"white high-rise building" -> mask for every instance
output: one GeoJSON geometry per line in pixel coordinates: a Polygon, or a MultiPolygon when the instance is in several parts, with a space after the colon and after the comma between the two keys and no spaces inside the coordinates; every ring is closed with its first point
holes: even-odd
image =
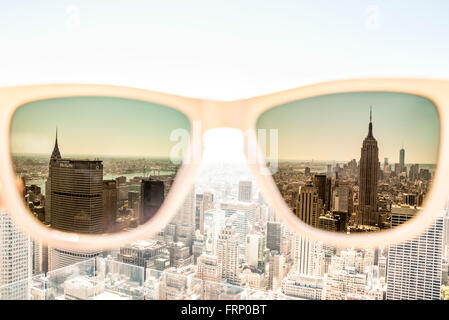
{"type": "Polygon", "coordinates": [[[295,234],[293,237],[292,252],[293,266],[293,270],[299,274],[305,275],[318,276],[323,276],[325,268],[325,253],[324,248],[321,242],[314,242],[310,241],[306,238],[300,234],[295,234]]]}
{"type": "Polygon", "coordinates": [[[194,210],[195,204],[194,187],[191,187],[191,189],[187,195],[182,206],[175,217],[172,222],[176,224],[177,226],[180,225],[187,225],[193,227],[195,224],[195,217],[194,210]]]}
{"type": "Polygon", "coordinates": [[[215,209],[214,210],[210,210],[204,213],[204,242],[205,252],[212,255],[217,255],[216,251],[217,247],[217,243],[219,235],[225,225],[226,218],[225,217],[225,210],[215,209]]]}
{"type": "Polygon", "coordinates": [[[277,252],[278,251],[273,250],[270,255],[268,275],[268,288],[275,291],[280,288],[281,284],[281,282],[284,276],[285,258],[277,252]]]}
{"type": "Polygon", "coordinates": [[[246,255],[245,259],[247,264],[253,266],[257,267],[259,262],[263,261],[264,241],[264,236],[261,234],[249,234],[248,236],[247,234],[246,247],[246,255]]]}
{"type": "Polygon", "coordinates": [[[18,230],[11,219],[5,211],[0,211],[0,287],[10,284],[10,286],[4,287],[0,292],[0,299],[27,299],[27,285],[22,280],[30,278],[32,273],[31,256],[31,242],[30,237],[24,234],[18,230]]]}
{"type": "Polygon", "coordinates": [[[194,187],[192,186],[187,196],[186,197],[182,206],[179,210],[177,214],[172,221],[175,226],[175,241],[179,242],[183,242],[186,246],[190,247],[192,244],[195,231],[195,204],[194,187]]]}
{"type": "Polygon", "coordinates": [[[32,247],[31,255],[32,274],[35,275],[35,274],[39,274],[46,271],[45,264],[46,255],[45,252],[47,248],[43,245],[40,243],[36,241],[31,241],[31,249],[32,247]]]}
{"type": "Polygon", "coordinates": [[[231,220],[236,230],[236,234],[238,235],[239,239],[239,258],[242,262],[245,257],[246,247],[246,236],[251,230],[254,225],[255,220],[255,216],[256,204],[249,202],[243,202],[233,201],[231,202],[224,202],[220,204],[221,209],[226,212],[225,216],[231,220]]]}
{"type": "Polygon", "coordinates": [[[239,191],[238,200],[240,201],[244,201],[248,202],[252,201],[252,182],[250,181],[240,181],[239,184],[239,191]]]}
{"type": "Polygon", "coordinates": [[[204,232],[204,212],[209,211],[207,210],[212,210],[214,205],[213,202],[213,194],[209,192],[205,192],[202,194],[196,194],[195,199],[195,231],[198,230],[203,234],[204,232]]]}
{"type": "MultiPolygon", "coordinates": [[[[444,219],[442,217],[437,219],[433,225],[425,232],[411,240],[389,248],[388,252],[387,267],[387,300],[436,300],[440,299],[440,295],[442,276],[443,234],[444,219]]],[[[392,222],[397,221],[405,221],[412,217],[409,213],[404,211],[404,212],[393,213],[392,222]]]]}
{"type": "Polygon", "coordinates": [[[226,279],[230,284],[236,285],[240,285],[240,278],[238,272],[238,241],[238,237],[235,232],[235,228],[230,224],[228,223],[222,230],[218,237],[216,250],[219,262],[222,266],[222,277],[226,279]]]}

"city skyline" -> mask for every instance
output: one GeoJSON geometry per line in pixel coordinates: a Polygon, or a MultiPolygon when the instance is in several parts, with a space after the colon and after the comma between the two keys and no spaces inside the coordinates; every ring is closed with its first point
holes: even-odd
{"type": "MultiPolygon", "coordinates": [[[[155,280],[150,274],[167,271],[167,277],[174,273],[189,276],[200,281],[210,281],[208,285],[216,286],[223,281],[238,288],[248,288],[259,291],[259,295],[274,295],[289,299],[385,299],[389,288],[386,282],[388,263],[384,263],[388,252],[381,250],[356,250],[350,249],[339,251],[326,247],[323,243],[309,241],[303,236],[289,231],[276,219],[275,214],[259,195],[257,201],[253,191],[253,180],[240,178],[237,184],[222,184],[212,193],[192,189],[172,222],[155,235],[138,243],[121,246],[116,254],[106,258],[116,263],[126,263],[147,269],[138,276],[133,272],[130,279],[142,279],[145,289],[132,293],[136,298],[157,297],[164,300],[179,297],[177,293],[182,287],[165,285],[164,278],[156,281],[161,285],[155,292],[151,287],[155,280]]],[[[376,231],[394,226],[390,218],[403,213],[416,214],[431,180],[430,172],[415,165],[408,171],[404,164],[406,153],[401,148],[399,164],[393,168],[386,164],[381,172],[376,127],[370,112],[369,123],[364,122],[364,133],[359,164],[354,159],[342,166],[327,165],[327,174],[314,174],[308,166],[303,173],[290,166],[285,172],[281,164],[279,187],[285,193],[287,205],[295,204],[297,217],[317,228],[335,232],[353,232],[376,231]],[[378,193],[378,179],[387,182],[378,193]],[[353,187],[358,179],[359,189],[353,187]]],[[[45,197],[37,184],[26,185],[24,198],[35,217],[52,228],[81,233],[114,232],[133,229],[151,219],[163,201],[171,184],[170,180],[148,180],[136,174],[129,179],[119,173],[127,172],[138,163],[144,166],[149,161],[117,161],[111,168],[119,177],[104,181],[103,160],[75,160],[65,158],[57,132],[49,162],[30,158],[16,159],[16,168],[33,176],[45,176],[47,172],[38,168],[48,166],[45,197]]],[[[85,260],[98,259],[106,253],[98,250],[73,252],[58,248],[46,248],[34,243],[33,272],[47,268],[52,272],[73,266],[85,260]]],[[[89,277],[64,280],[64,292],[59,293],[59,298],[89,298],[90,294],[82,294],[71,289],[80,281],[91,281],[89,277]]],[[[439,296],[439,285],[434,285],[431,294],[421,295],[425,298],[439,296]]],[[[212,299],[220,297],[219,291],[206,292],[203,298],[212,299]]],[[[116,291],[104,288],[97,296],[114,295],[116,291]]],[[[401,273],[406,265],[396,263],[393,267],[401,273]]],[[[438,256],[440,249],[428,252],[429,257],[438,256]]],[[[441,278],[441,272],[434,272],[436,282],[441,278]]],[[[396,286],[398,281],[390,280],[396,286]]]]}
{"type": "Polygon", "coordinates": [[[411,209],[415,215],[421,206],[430,187],[432,179],[432,171],[428,168],[420,168],[419,164],[414,164],[408,169],[405,165],[405,150],[401,149],[399,153],[400,161],[391,166],[385,157],[382,170],[380,165],[379,150],[376,131],[373,126],[372,111],[370,107],[369,121],[367,133],[361,144],[359,162],[354,158],[341,166],[328,164],[320,172],[315,165],[312,171],[310,164],[299,163],[279,163],[279,169],[273,175],[277,187],[285,201],[295,215],[304,222],[314,227],[329,231],[350,233],[355,232],[369,232],[378,231],[392,227],[391,218],[397,207],[411,209]]]}
{"type": "MultiPolygon", "coordinates": [[[[109,1],[39,2],[25,0],[0,3],[3,50],[0,51],[3,86],[31,84],[88,83],[120,85],[200,98],[233,100],[266,94],[300,86],[346,78],[449,78],[447,63],[449,24],[447,20],[449,1],[353,1],[337,2],[287,1],[283,2],[229,1],[218,5],[210,1],[138,2],[113,3],[109,1]]],[[[27,235],[11,229],[13,222],[0,209],[0,221],[6,227],[0,241],[1,254],[5,254],[0,268],[13,276],[5,282],[15,281],[6,288],[0,280],[0,299],[16,299],[19,295],[29,299],[224,299],[330,299],[353,300],[376,299],[438,299],[449,298],[448,264],[449,240],[449,211],[426,233],[399,246],[360,250],[337,248],[303,241],[302,235],[277,222],[267,222],[277,214],[258,194],[258,187],[253,181],[250,205],[254,207],[254,214],[220,209],[222,203],[239,198],[239,181],[252,181],[243,153],[229,133],[237,129],[219,128],[209,132],[210,146],[206,152],[213,161],[242,160],[239,166],[220,165],[202,166],[195,178],[194,200],[200,193],[198,216],[200,235],[190,239],[180,219],[175,219],[155,237],[103,252],[97,257],[61,268],[57,264],[44,267],[42,262],[57,258],[45,245],[31,240],[31,248],[23,250],[29,243],[18,239],[27,235]],[[223,274],[223,261],[218,260],[216,238],[227,215],[234,217],[232,229],[240,236],[249,232],[246,242],[238,241],[238,277],[242,280],[241,287],[231,286],[223,274]],[[35,275],[33,279],[18,280],[28,271],[35,275]],[[271,254],[270,248],[280,249],[278,254],[271,254]],[[185,243],[181,246],[172,244],[179,239],[185,243]],[[241,246],[246,246],[247,255],[242,254],[241,246]]],[[[331,165],[328,176],[326,167],[307,163],[284,166],[283,161],[297,160],[299,150],[282,148],[279,168],[292,169],[292,191],[302,180],[304,167],[308,167],[309,174],[322,173],[324,185],[338,173],[339,179],[349,178],[352,182],[335,187],[335,211],[356,205],[357,189],[352,190],[357,164],[361,145],[366,133],[369,105],[373,105],[374,132],[380,148],[379,160],[381,168],[386,157],[392,166],[378,172],[398,185],[407,184],[406,190],[384,190],[385,195],[394,195],[400,203],[420,202],[409,195],[411,186],[428,182],[420,172],[425,163],[435,165],[436,160],[419,158],[422,147],[412,151],[415,141],[394,136],[388,149],[381,133],[378,104],[369,102],[356,106],[362,110],[354,125],[360,125],[360,137],[351,142],[329,143],[329,160],[324,154],[317,160],[331,165]],[[402,162],[398,151],[404,142],[405,158],[402,162]],[[345,154],[334,158],[333,146],[345,154]]],[[[48,127],[45,139],[27,134],[13,148],[26,144],[41,151],[43,161],[37,156],[13,157],[15,167],[32,178],[45,176],[54,140],[54,127],[48,127]]],[[[122,161],[126,156],[110,155],[121,160],[104,161],[108,179],[116,179],[118,173],[123,173],[121,203],[139,207],[138,193],[125,170],[136,172],[128,175],[141,176],[139,169],[151,161],[122,161]]],[[[61,153],[66,157],[87,155],[69,150],[64,128],[59,124],[61,131],[61,153]]],[[[323,132],[319,116],[309,121],[315,133],[323,132]]],[[[107,159],[111,156],[92,152],[87,156],[107,159]]],[[[294,148],[308,147],[295,138],[294,148]]],[[[165,308],[165,317],[179,310],[165,308]]],[[[191,218],[190,203],[183,216],[191,218]]],[[[36,125],[45,120],[42,116],[35,116],[36,125]]],[[[306,154],[300,160],[305,162],[314,159],[306,154]]],[[[230,253],[223,260],[231,260],[236,256],[230,253]]],[[[30,188],[28,203],[34,205],[30,188]]],[[[438,143],[429,153],[437,154],[438,143]]],[[[393,216],[402,216],[404,212],[399,209],[393,216]]],[[[294,128],[304,128],[297,120],[294,128]]]]}
{"type": "MultiPolygon", "coordinates": [[[[33,299],[39,298],[36,294],[48,292],[42,299],[69,299],[74,296],[80,299],[89,299],[93,297],[100,299],[116,299],[125,293],[139,299],[189,299],[193,287],[187,284],[202,281],[207,288],[200,299],[235,298],[244,299],[247,293],[270,299],[318,299],[325,300],[370,299],[383,300],[388,296],[387,270],[394,268],[395,272],[406,272],[407,263],[397,262],[392,266],[387,258],[389,248],[374,250],[368,249],[362,250],[344,249],[338,251],[319,242],[308,242],[303,235],[293,232],[277,221],[275,214],[263,200],[251,192],[247,203],[238,201],[239,197],[252,181],[231,168],[216,168],[211,184],[205,180],[196,184],[177,217],[155,236],[118,248],[115,256],[112,251],[86,254],[79,259],[87,261],[67,266],[56,263],[62,259],[62,253],[53,250],[47,278],[51,279],[84,264],[92,265],[92,257],[97,259],[100,267],[103,262],[116,265],[126,263],[126,267],[111,276],[111,280],[120,274],[129,277],[129,281],[140,279],[140,286],[131,292],[116,290],[107,286],[93,293],[82,293],[72,290],[77,283],[88,283],[93,286],[98,279],[83,273],[76,277],[62,277],[56,295],[52,286],[45,291],[33,290],[33,299]],[[193,219],[197,220],[195,207],[204,208],[200,211],[198,221],[203,227],[195,227],[196,233],[192,234],[193,219]],[[203,188],[207,185],[211,190],[213,197],[208,196],[207,207],[201,204],[206,194],[203,188]],[[233,288],[224,292],[214,288],[233,288]]],[[[448,283],[441,276],[440,268],[431,272],[434,282],[430,292],[422,292],[422,299],[436,298],[439,292],[439,282],[448,283]]],[[[431,259],[440,255],[442,235],[438,234],[438,248],[426,251],[425,255],[431,259]]],[[[394,286],[399,287],[412,282],[399,278],[394,280],[394,286]]],[[[439,267],[439,261],[428,264],[435,268],[439,267]]],[[[418,291],[411,287],[409,292],[413,293],[418,291]]],[[[340,185],[339,196],[345,185],[340,185]]],[[[105,285],[110,280],[104,278],[105,285]]],[[[318,189],[318,198],[322,197],[318,189]]],[[[124,286],[133,282],[124,282],[124,286]]],[[[339,202],[340,210],[343,203],[339,202]]]]}
{"type": "Polygon", "coordinates": [[[370,107],[372,107],[372,119],[380,150],[379,159],[389,158],[392,163],[399,163],[399,149],[404,148],[407,152],[405,163],[436,164],[437,160],[439,137],[439,120],[436,109],[430,101],[422,97],[407,94],[384,92],[354,92],[319,96],[291,102],[270,109],[262,114],[257,121],[257,129],[278,129],[278,161],[337,161],[346,162],[358,157],[360,150],[360,143],[365,137],[365,125],[370,116],[370,107]]]}

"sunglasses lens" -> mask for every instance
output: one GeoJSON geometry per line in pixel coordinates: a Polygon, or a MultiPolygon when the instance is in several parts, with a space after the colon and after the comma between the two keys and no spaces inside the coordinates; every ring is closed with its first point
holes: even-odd
{"type": "Polygon", "coordinates": [[[149,221],[159,210],[174,180],[189,142],[190,122],[184,114],[170,107],[137,100],[103,97],[71,97],[43,100],[29,103],[18,108],[13,117],[10,142],[13,161],[16,173],[24,182],[24,200],[30,211],[39,221],[53,229],[70,232],[94,234],[110,233],[133,229],[149,221]]]}
{"type": "Polygon", "coordinates": [[[416,215],[424,206],[435,173],[439,143],[439,119],[436,107],[428,100],[416,95],[386,92],[356,92],[320,96],[292,102],[272,108],[262,114],[257,121],[259,144],[266,154],[266,160],[279,191],[294,215],[309,225],[329,231],[349,233],[380,231],[398,226],[416,215]]]}

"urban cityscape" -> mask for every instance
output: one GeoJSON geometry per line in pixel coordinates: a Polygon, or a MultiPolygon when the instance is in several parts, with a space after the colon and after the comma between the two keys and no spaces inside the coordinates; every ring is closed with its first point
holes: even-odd
{"type": "MultiPolygon", "coordinates": [[[[225,163],[215,163],[201,168],[187,198],[174,219],[155,236],[137,240],[114,250],[74,252],[63,248],[51,248],[20,232],[5,212],[0,212],[0,299],[69,299],[277,299],[352,300],[436,299],[448,298],[448,256],[449,240],[447,228],[448,213],[442,214],[427,231],[397,246],[362,250],[352,248],[336,249],[319,242],[313,242],[285,227],[252,181],[248,167],[225,163]]],[[[148,221],[155,213],[167,194],[177,169],[169,161],[161,159],[103,159],[86,160],[63,157],[63,144],[59,144],[57,135],[52,153],[46,156],[22,155],[13,157],[17,172],[25,181],[24,201],[38,220],[52,228],[73,232],[98,233],[125,231],[148,221]]],[[[365,144],[371,145],[368,155],[362,150],[361,161],[352,160],[349,164],[309,164],[297,173],[296,163],[280,163],[279,180],[285,182],[285,198],[297,215],[316,226],[335,231],[360,231],[351,229],[361,224],[374,228],[393,226],[410,218],[420,206],[431,179],[431,170],[412,165],[407,172],[404,148],[399,152],[399,163],[393,167],[385,159],[383,170],[379,170],[371,123],[365,144]],[[365,183],[366,203],[362,222],[355,220],[353,215],[358,205],[357,188],[353,186],[357,172],[379,176],[380,183],[365,183]],[[301,205],[307,193],[313,198],[314,207],[301,205]],[[316,172],[323,165],[328,170],[323,174],[316,172]],[[326,215],[318,215],[318,207],[326,210],[326,215]]]]}
{"type": "Polygon", "coordinates": [[[398,155],[399,163],[390,164],[389,159],[385,158],[382,165],[379,160],[379,146],[373,132],[372,114],[370,110],[370,118],[367,135],[362,144],[359,161],[353,159],[347,162],[312,161],[279,161],[278,170],[273,175],[276,184],[284,199],[292,211],[299,219],[312,226],[329,231],[349,233],[358,232],[375,232],[385,229],[395,227],[413,217],[423,205],[425,197],[430,188],[435,164],[406,164],[404,146],[399,150],[398,155]]]}

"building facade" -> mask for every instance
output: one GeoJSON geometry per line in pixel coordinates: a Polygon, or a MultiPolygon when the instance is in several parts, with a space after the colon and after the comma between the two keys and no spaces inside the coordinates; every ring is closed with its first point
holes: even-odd
{"type": "Polygon", "coordinates": [[[371,116],[370,112],[370,118],[369,129],[367,137],[364,139],[361,151],[359,174],[359,212],[358,223],[361,225],[375,226],[379,224],[379,219],[377,207],[377,193],[379,173],[379,151],[377,141],[373,135],[373,129],[371,116]]]}
{"type": "MultiPolygon", "coordinates": [[[[388,252],[387,267],[387,300],[436,300],[440,299],[440,295],[442,276],[443,236],[444,218],[437,218],[435,222],[427,231],[411,240],[389,248],[388,252]]],[[[407,210],[401,212],[392,214],[392,218],[393,222],[401,223],[413,217],[407,210]]]]}

